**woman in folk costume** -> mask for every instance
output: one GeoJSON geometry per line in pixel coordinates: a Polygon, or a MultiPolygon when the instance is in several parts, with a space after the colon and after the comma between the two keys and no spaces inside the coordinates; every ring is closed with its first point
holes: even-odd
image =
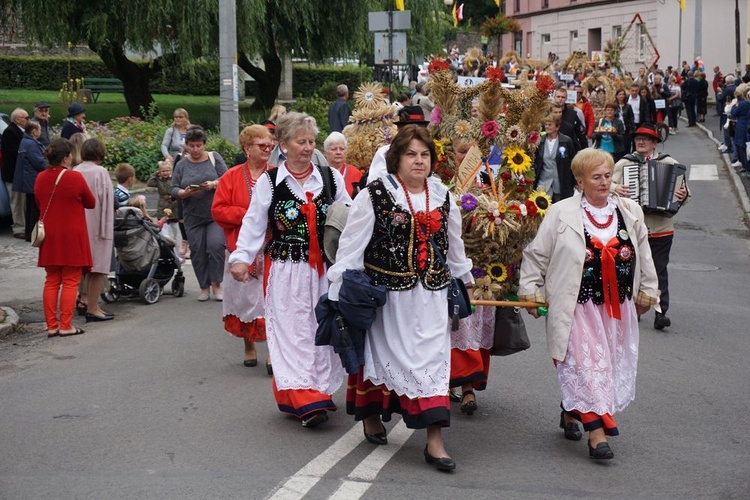
{"type": "Polygon", "coordinates": [[[425,461],[440,470],[453,470],[457,466],[445,450],[441,429],[449,425],[450,415],[448,392],[450,365],[450,344],[447,293],[451,275],[471,282],[471,261],[466,258],[461,237],[461,216],[453,198],[437,177],[431,176],[432,165],[436,158],[435,147],[426,128],[406,124],[396,135],[386,155],[387,174],[372,182],[355,200],[340,240],[336,263],[327,274],[332,282],[329,292],[329,300],[337,300],[343,274],[347,269],[362,270],[378,285],[388,288],[387,302],[378,312],[372,327],[365,337],[365,363],[358,375],[350,377],[347,392],[347,412],[363,421],[365,440],[378,445],[387,444],[386,430],[381,420],[389,421],[393,413],[401,413],[407,428],[427,429],[427,444],[424,450],[425,461]],[[435,255],[439,250],[446,258],[449,269],[435,255]]]}
{"type": "MultiPolygon", "coordinates": [[[[577,421],[581,421],[588,434],[589,457],[593,459],[611,459],[614,455],[605,438],[619,433],[612,415],[624,409],[634,399],[639,340],[638,317],[658,302],[658,284],[641,207],[632,200],[610,193],[613,164],[612,156],[604,151],[587,148],[578,153],[571,165],[580,190],[571,197],[552,205],[541,224],[537,236],[523,251],[519,300],[549,301],[549,315],[546,322],[548,350],[554,361],[562,394],[560,426],[568,440],[580,440],[582,436],[577,421]]],[[[529,313],[538,318],[536,309],[529,309],[529,313]]]]}
{"type": "Polygon", "coordinates": [[[327,412],[337,410],[331,397],[343,381],[344,371],[339,358],[330,346],[317,347],[314,343],[317,326],[314,309],[320,297],[328,289],[323,258],[323,230],[327,208],[331,200],[327,199],[325,182],[331,186],[331,196],[334,201],[352,202],[344,187],[344,180],[338,172],[329,168],[322,169],[311,162],[318,130],[315,119],[303,113],[290,112],[278,119],[276,132],[285,161],[259,178],[254,189],[252,202],[243,220],[235,251],[229,257],[233,277],[241,282],[251,278],[248,269],[262,248],[266,231],[271,233],[269,244],[265,245],[266,325],[268,346],[274,368],[273,391],[280,410],[300,418],[304,427],[313,427],[329,419],[327,412]]]}
{"type": "MultiPolygon", "coordinates": [[[[236,249],[236,245],[243,219],[251,202],[253,189],[259,178],[269,169],[268,160],[274,145],[270,131],[262,125],[251,125],[243,129],[239,137],[241,147],[246,156],[246,161],[229,169],[220,179],[211,209],[214,221],[223,229],[227,245],[227,256],[236,249]]],[[[253,367],[258,365],[255,342],[262,342],[266,340],[262,270],[262,255],[259,255],[251,267],[252,279],[242,282],[231,279],[229,264],[225,265],[224,282],[223,312],[222,316],[225,330],[231,334],[244,340],[244,366],[253,367]]],[[[271,365],[268,357],[266,363],[267,371],[271,374],[271,365]]],[[[265,234],[261,239],[265,243],[265,234]]]]}

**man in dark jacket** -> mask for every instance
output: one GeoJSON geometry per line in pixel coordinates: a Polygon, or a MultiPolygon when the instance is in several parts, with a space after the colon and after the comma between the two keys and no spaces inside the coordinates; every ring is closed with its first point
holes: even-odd
{"type": "Polygon", "coordinates": [[[2,179],[5,184],[10,197],[13,225],[12,229],[14,237],[21,239],[25,239],[25,195],[13,190],[12,185],[15,172],[19,147],[24,134],[23,128],[26,124],[29,117],[27,112],[21,108],[17,108],[11,113],[10,118],[12,123],[3,131],[1,148],[2,156],[2,179]]]}
{"type": "Polygon", "coordinates": [[[723,152],[729,151],[733,156],[733,162],[736,157],[733,146],[733,134],[730,133],[730,130],[724,127],[728,117],[725,111],[725,106],[733,100],[736,88],[734,75],[729,74],[724,78],[724,86],[721,92],[717,96],[717,107],[721,110],[720,125],[723,136],[723,143],[719,146],[719,150],[723,152]]]}
{"type": "Polygon", "coordinates": [[[347,102],[349,96],[348,87],[342,84],[337,87],[337,99],[333,102],[329,108],[328,112],[329,132],[342,132],[343,128],[348,124],[349,118],[351,115],[351,110],[347,102]]]}
{"type": "Polygon", "coordinates": [[[688,127],[692,127],[696,126],[697,111],[696,109],[698,92],[699,90],[699,82],[695,79],[693,70],[688,72],[688,77],[681,86],[682,95],[682,99],[685,106],[688,120],[688,127]]]}
{"type": "Polygon", "coordinates": [[[563,88],[555,90],[554,99],[554,103],[552,111],[555,112],[555,105],[562,105],[560,132],[572,139],[576,147],[576,152],[589,146],[586,136],[586,128],[582,121],[578,118],[578,114],[572,106],[566,105],[567,95],[567,90],[563,88]]]}
{"type": "Polygon", "coordinates": [[[49,124],[50,108],[49,104],[44,101],[39,101],[35,103],[33,118],[32,116],[29,120],[39,123],[40,127],[40,135],[38,140],[44,147],[48,146],[51,140],[50,133],[49,124]]]}
{"type": "Polygon", "coordinates": [[[13,185],[13,190],[18,193],[22,193],[26,196],[25,205],[25,239],[30,242],[33,228],[39,219],[40,213],[35,199],[34,188],[37,175],[48,166],[48,162],[44,154],[45,146],[40,142],[41,130],[39,123],[29,120],[24,128],[24,134],[19,147],[13,185]]]}

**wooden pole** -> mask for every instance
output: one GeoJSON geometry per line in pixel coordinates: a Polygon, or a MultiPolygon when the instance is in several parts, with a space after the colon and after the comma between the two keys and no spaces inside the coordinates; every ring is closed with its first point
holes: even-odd
{"type": "Polygon", "coordinates": [[[549,304],[527,301],[505,301],[483,300],[472,300],[470,304],[477,306],[485,306],[508,307],[517,307],[521,308],[538,307],[547,307],[549,304]]]}

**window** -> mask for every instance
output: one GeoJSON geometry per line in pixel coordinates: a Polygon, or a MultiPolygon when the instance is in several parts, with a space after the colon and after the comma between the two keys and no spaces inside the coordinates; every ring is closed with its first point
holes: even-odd
{"type": "Polygon", "coordinates": [[[551,43],[551,35],[549,34],[543,34],[541,35],[542,39],[542,44],[547,44],[551,43]]]}
{"type": "Polygon", "coordinates": [[[522,54],[523,52],[522,47],[523,33],[524,32],[520,31],[514,34],[514,49],[518,54],[522,54]]]}
{"type": "Polygon", "coordinates": [[[520,0],[514,0],[514,12],[519,12],[520,10],[520,0]]]}
{"type": "Polygon", "coordinates": [[[544,9],[549,7],[549,0],[542,0],[542,5],[540,6],[544,9]]]}
{"type": "Polygon", "coordinates": [[[578,38],[578,31],[576,30],[570,32],[570,36],[571,40],[577,40],[578,38]]]}
{"type": "Polygon", "coordinates": [[[646,56],[645,52],[647,43],[647,35],[645,27],[643,24],[638,24],[637,27],[636,50],[637,55],[637,59],[640,63],[646,60],[646,56]]]}
{"type": "Polygon", "coordinates": [[[622,26],[620,25],[613,25],[612,28],[612,34],[611,38],[616,40],[620,38],[622,35],[622,26]]]}

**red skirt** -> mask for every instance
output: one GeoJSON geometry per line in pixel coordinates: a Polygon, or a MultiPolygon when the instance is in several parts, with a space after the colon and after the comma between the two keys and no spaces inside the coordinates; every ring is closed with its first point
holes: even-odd
{"type": "Polygon", "coordinates": [[[489,350],[485,349],[473,350],[463,350],[452,348],[451,353],[450,387],[458,387],[471,383],[474,390],[485,390],[489,372],[490,356],[489,350]]]}
{"type": "Polygon", "coordinates": [[[223,317],[224,329],[233,336],[245,339],[249,341],[258,342],[266,342],[265,318],[259,318],[248,323],[241,321],[236,315],[228,315],[223,317]]]}
{"type": "Polygon", "coordinates": [[[450,403],[448,395],[411,399],[406,396],[400,396],[390,390],[384,385],[375,385],[370,381],[363,380],[363,367],[357,375],[349,375],[348,379],[346,397],[346,406],[347,414],[354,416],[357,421],[362,420],[373,415],[378,415],[386,422],[390,421],[393,413],[401,414],[407,428],[420,429],[435,425],[447,428],[450,424],[450,403]]]}
{"type": "Polygon", "coordinates": [[[272,388],[278,407],[281,412],[287,413],[295,416],[301,419],[308,415],[322,410],[329,411],[336,411],[337,408],[333,401],[331,396],[316,390],[310,389],[278,390],[274,379],[272,379],[272,388]]]}

